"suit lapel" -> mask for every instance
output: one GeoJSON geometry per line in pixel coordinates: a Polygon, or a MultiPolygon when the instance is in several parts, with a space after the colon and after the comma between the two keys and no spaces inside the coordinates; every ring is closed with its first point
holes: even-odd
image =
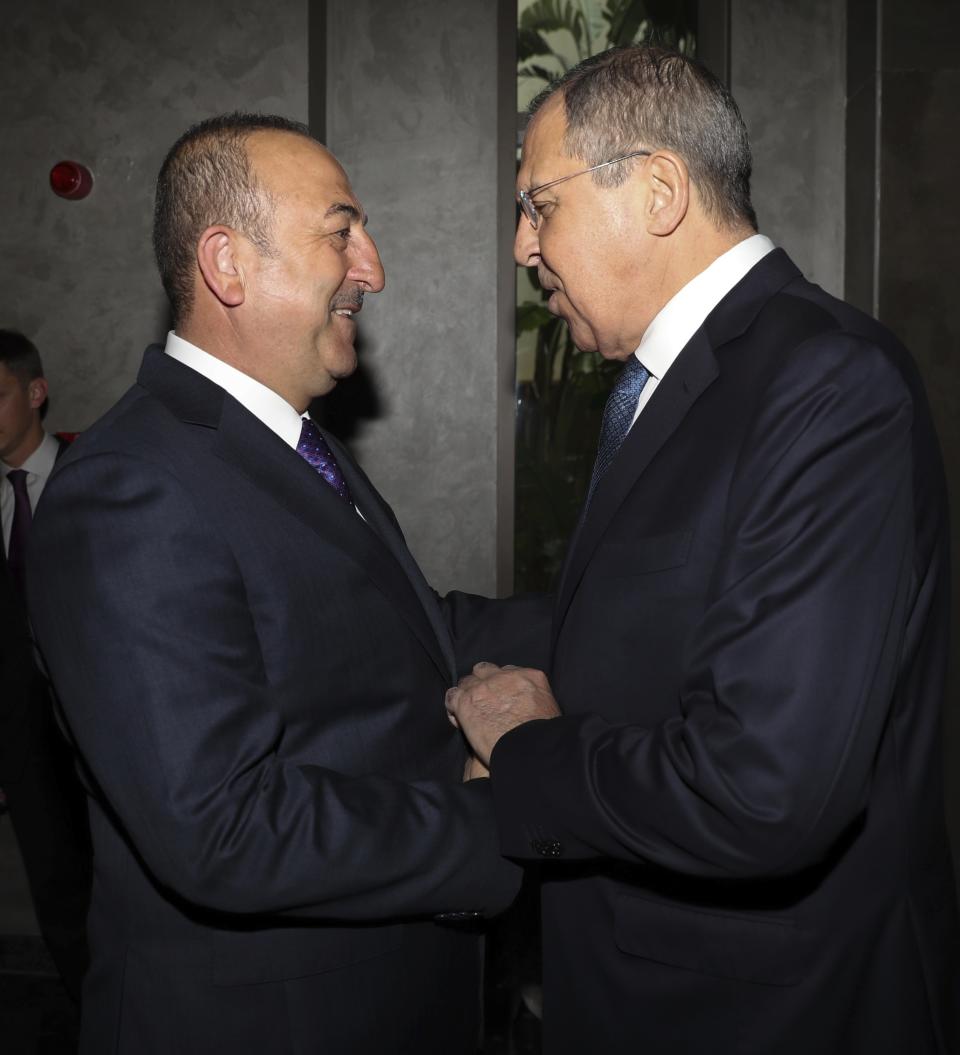
{"type": "Polygon", "coordinates": [[[701,329],[688,343],[627,435],[609,470],[597,486],[586,515],[582,517],[568,551],[559,586],[555,626],[557,630],[593,552],[621,504],[654,457],[682,421],[693,404],[718,375],[718,367],[705,333],[701,329]]]}
{"type": "Polygon", "coordinates": [[[559,583],[554,620],[554,647],[565,615],[591,557],[613,517],[650,462],[681,423],[693,405],[720,373],[715,350],[744,333],[769,298],[800,273],[782,250],[774,250],[759,262],[718,304],[683,349],[628,434],[607,474],[598,485],[586,515],[582,515],[570,543],[559,583]]]}
{"type": "Polygon", "coordinates": [[[321,429],[334,452],[358,508],[367,522],[387,546],[402,569],[415,592],[433,631],[434,637],[445,658],[452,685],[456,682],[456,664],[454,648],[449,629],[442,617],[436,595],[427,582],[407,546],[400,528],[390,508],[344,447],[330,434],[321,429]]]}
{"type": "MultiPolygon", "coordinates": [[[[412,580],[395,555],[395,549],[369,523],[361,519],[314,471],[274,433],[221,388],[198,373],[168,357],[158,345],[148,350],[138,381],[162,401],[180,420],[216,430],[215,455],[252,481],[254,485],[356,563],[396,607],[445,677],[450,678],[454,667],[442,646],[412,580]]],[[[364,517],[377,506],[372,488],[345,456],[342,468],[352,491],[356,482],[364,517]]],[[[342,447],[335,446],[339,458],[342,447]]]]}

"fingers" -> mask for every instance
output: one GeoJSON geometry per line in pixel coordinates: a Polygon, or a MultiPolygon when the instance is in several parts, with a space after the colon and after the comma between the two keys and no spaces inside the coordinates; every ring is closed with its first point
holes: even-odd
{"type": "Polygon", "coordinates": [[[480,661],[473,666],[473,675],[481,680],[494,675],[502,669],[497,665],[486,661],[480,661]]]}
{"type": "Polygon", "coordinates": [[[519,673],[532,680],[536,681],[540,684],[547,684],[547,677],[542,671],[531,668],[522,667],[512,664],[506,664],[501,667],[496,664],[485,661],[480,661],[473,666],[471,675],[465,676],[460,682],[460,687],[465,687],[465,683],[470,679],[484,681],[503,673],[519,673]]]}
{"type": "Polygon", "coordinates": [[[447,690],[445,697],[445,706],[447,711],[448,719],[455,728],[460,728],[455,711],[459,689],[454,687],[447,690]]]}

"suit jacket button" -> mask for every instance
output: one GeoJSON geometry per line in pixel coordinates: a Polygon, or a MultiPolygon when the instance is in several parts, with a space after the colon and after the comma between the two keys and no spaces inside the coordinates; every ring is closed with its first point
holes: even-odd
{"type": "Polygon", "coordinates": [[[559,857],[562,853],[562,844],[556,840],[550,840],[534,839],[531,844],[534,851],[544,857],[559,857]]]}

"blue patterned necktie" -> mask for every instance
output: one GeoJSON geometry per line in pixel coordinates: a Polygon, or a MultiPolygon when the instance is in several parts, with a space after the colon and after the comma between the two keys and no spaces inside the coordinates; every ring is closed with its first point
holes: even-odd
{"type": "Polygon", "coordinates": [[[14,509],[7,555],[7,561],[12,576],[21,595],[25,595],[24,566],[27,538],[32,519],[32,512],[27,489],[27,472],[22,469],[8,471],[7,477],[13,489],[14,495],[14,509]]]}
{"type": "Polygon", "coordinates": [[[642,391],[650,375],[634,354],[627,361],[612,390],[604,409],[597,456],[595,461],[586,503],[588,505],[598,484],[611,465],[632,423],[642,391]]]}
{"type": "Polygon", "coordinates": [[[332,451],[317,426],[309,418],[303,418],[300,438],[296,450],[348,505],[352,503],[350,492],[332,451]]]}

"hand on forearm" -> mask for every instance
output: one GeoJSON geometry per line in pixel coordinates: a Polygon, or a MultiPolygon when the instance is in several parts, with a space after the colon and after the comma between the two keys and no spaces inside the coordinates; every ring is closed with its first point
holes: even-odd
{"type": "Polygon", "coordinates": [[[446,693],[446,705],[451,721],[463,731],[478,759],[487,767],[493,749],[502,735],[526,721],[556,717],[560,713],[545,674],[540,671],[509,666],[501,668],[489,663],[477,663],[472,674],[461,679],[459,685],[446,693]]]}

